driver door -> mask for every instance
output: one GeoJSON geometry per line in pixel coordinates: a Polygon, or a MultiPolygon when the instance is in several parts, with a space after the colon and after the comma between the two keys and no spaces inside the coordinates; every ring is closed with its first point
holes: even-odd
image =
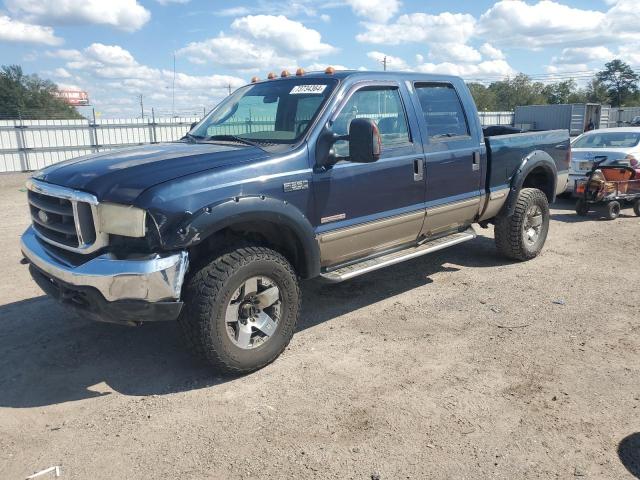
{"type": "MultiPolygon", "coordinates": [[[[378,161],[364,165],[342,160],[325,172],[315,174],[313,185],[315,207],[314,218],[320,246],[322,267],[326,268],[378,253],[401,245],[415,243],[422,227],[425,211],[424,157],[420,139],[414,139],[411,132],[418,132],[415,114],[404,107],[411,104],[401,86],[394,82],[362,84],[352,87],[336,110],[330,122],[331,129],[339,135],[347,135],[351,119],[364,117],[374,119],[378,126],[382,142],[382,153],[378,161]]],[[[349,155],[348,141],[338,141],[334,147],[336,154],[345,157],[349,155]]]]}

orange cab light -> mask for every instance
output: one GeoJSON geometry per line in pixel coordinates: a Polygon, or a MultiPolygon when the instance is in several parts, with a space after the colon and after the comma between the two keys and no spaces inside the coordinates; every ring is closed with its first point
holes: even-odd
{"type": "Polygon", "coordinates": [[[302,68],[298,68],[296,71],[296,76],[303,76],[305,74],[305,70],[302,68]]]}
{"type": "Polygon", "coordinates": [[[330,66],[325,69],[325,74],[331,75],[335,73],[335,69],[331,66],[330,66]]]}
{"type": "Polygon", "coordinates": [[[259,77],[255,76],[251,78],[251,83],[255,83],[259,81],[260,80],[259,77]]]}
{"type": "Polygon", "coordinates": [[[271,72],[270,72],[267,77],[270,80],[275,79],[277,77],[275,73],[271,72]]]}
{"type": "Polygon", "coordinates": [[[290,76],[290,72],[289,74],[288,70],[283,70],[281,73],[281,77],[284,78],[288,77],[290,76]]]}

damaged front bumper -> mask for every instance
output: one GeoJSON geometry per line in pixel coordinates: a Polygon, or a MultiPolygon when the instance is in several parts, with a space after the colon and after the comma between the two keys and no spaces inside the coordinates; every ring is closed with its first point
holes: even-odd
{"type": "Polygon", "coordinates": [[[188,253],[184,251],[163,255],[156,254],[126,259],[118,259],[110,254],[104,254],[93,258],[83,263],[75,264],[62,257],[38,238],[32,226],[21,237],[21,246],[24,257],[28,261],[33,278],[45,292],[61,301],[78,309],[93,319],[118,323],[135,324],[146,321],[176,320],[182,307],[180,297],[182,286],[188,265],[188,253]]]}

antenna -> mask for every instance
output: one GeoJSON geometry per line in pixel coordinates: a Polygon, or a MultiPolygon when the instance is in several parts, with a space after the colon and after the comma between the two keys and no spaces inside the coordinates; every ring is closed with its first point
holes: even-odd
{"type": "Polygon", "coordinates": [[[172,118],[175,117],[175,90],[176,68],[176,59],[175,50],[173,53],[173,70],[172,91],[172,118]]]}
{"type": "Polygon", "coordinates": [[[144,119],[144,109],[143,100],[143,96],[141,93],[139,96],[140,107],[141,109],[141,119],[144,119]]]}
{"type": "Polygon", "coordinates": [[[228,85],[228,94],[231,95],[232,91],[232,87],[230,83],[228,85]]]}

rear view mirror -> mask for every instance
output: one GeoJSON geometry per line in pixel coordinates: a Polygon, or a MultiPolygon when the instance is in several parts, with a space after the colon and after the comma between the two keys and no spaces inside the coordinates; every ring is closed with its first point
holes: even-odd
{"type": "Polygon", "coordinates": [[[366,118],[356,118],[351,121],[349,128],[349,149],[350,161],[358,163],[369,163],[377,161],[380,157],[382,148],[381,139],[377,125],[374,120],[366,118]]]}

